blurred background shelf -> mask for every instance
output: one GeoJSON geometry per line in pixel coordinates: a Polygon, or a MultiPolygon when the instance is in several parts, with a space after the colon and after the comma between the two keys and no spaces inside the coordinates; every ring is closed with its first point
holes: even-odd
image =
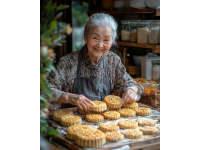
{"type": "Polygon", "coordinates": [[[160,9],[131,9],[119,10],[112,9],[108,10],[90,10],[86,12],[88,13],[86,14],[91,15],[98,12],[102,12],[107,13],[113,15],[126,15],[124,14],[128,15],[141,14],[154,14],[156,16],[160,16],[160,9]]]}
{"type": "Polygon", "coordinates": [[[154,53],[160,53],[160,45],[156,45],[144,44],[135,43],[127,42],[118,41],[118,45],[121,46],[135,47],[144,48],[151,48],[154,53]]]}

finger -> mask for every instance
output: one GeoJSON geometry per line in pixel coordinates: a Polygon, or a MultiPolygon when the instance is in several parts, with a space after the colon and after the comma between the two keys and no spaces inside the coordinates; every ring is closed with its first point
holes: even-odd
{"type": "Polygon", "coordinates": [[[83,100],[83,102],[85,105],[87,109],[88,112],[89,109],[89,103],[86,102],[86,100],[83,100]]]}
{"type": "Polygon", "coordinates": [[[79,109],[80,108],[82,111],[83,109],[83,108],[79,103],[79,102],[76,103],[79,109]]]}
{"type": "Polygon", "coordinates": [[[135,100],[133,99],[131,99],[127,102],[130,104],[135,102],[135,100]]]}
{"type": "Polygon", "coordinates": [[[82,100],[81,105],[85,112],[87,112],[87,107],[83,101],[82,100]]]}
{"type": "Polygon", "coordinates": [[[122,104],[126,104],[127,102],[127,94],[125,92],[122,96],[122,104]]]}
{"type": "Polygon", "coordinates": [[[135,102],[138,101],[138,97],[137,93],[134,97],[134,100],[135,102]]]}
{"type": "Polygon", "coordinates": [[[130,96],[131,95],[127,95],[126,103],[131,103],[132,99],[130,96]]]}
{"type": "Polygon", "coordinates": [[[85,99],[86,102],[94,106],[95,106],[95,103],[88,99],[85,99]]]}

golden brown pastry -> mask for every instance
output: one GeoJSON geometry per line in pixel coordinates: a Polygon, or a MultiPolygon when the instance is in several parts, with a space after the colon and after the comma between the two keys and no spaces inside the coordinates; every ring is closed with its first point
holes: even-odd
{"type": "Polygon", "coordinates": [[[94,129],[85,129],[87,130],[83,130],[79,132],[79,135],[78,133],[75,139],[75,143],[80,146],[85,147],[98,147],[104,145],[106,142],[105,134],[102,131],[94,129]]]}
{"type": "Polygon", "coordinates": [[[85,115],[87,113],[85,111],[79,108],[77,108],[77,112],[82,115],[85,115]]]}
{"type": "Polygon", "coordinates": [[[95,104],[95,106],[92,106],[90,103],[89,107],[90,113],[102,113],[107,110],[107,106],[105,102],[101,101],[98,101],[97,100],[93,101],[95,104]]]}
{"type": "Polygon", "coordinates": [[[94,122],[95,123],[100,122],[104,120],[104,117],[102,115],[98,114],[86,114],[85,119],[86,121],[90,122],[94,122]]]}
{"type": "Polygon", "coordinates": [[[122,141],[124,139],[124,135],[122,133],[116,132],[106,132],[105,134],[107,142],[108,141],[113,142],[122,141]]]}
{"type": "Polygon", "coordinates": [[[119,110],[121,108],[122,102],[121,98],[118,96],[113,95],[109,95],[105,97],[104,98],[104,102],[106,103],[109,110],[119,110]]]}
{"type": "Polygon", "coordinates": [[[120,116],[125,117],[130,117],[135,116],[136,112],[132,109],[128,108],[121,108],[123,109],[119,109],[120,116]]]}
{"type": "Polygon", "coordinates": [[[104,132],[112,132],[113,131],[117,132],[119,130],[119,126],[115,125],[117,124],[107,123],[101,123],[99,126],[99,130],[103,131],[104,132]]]}
{"type": "Polygon", "coordinates": [[[134,129],[138,127],[138,122],[137,122],[133,120],[121,120],[118,122],[118,126],[122,129],[134,129]]]}
{"type": "Polygon", "coordinates": [[[59,109],[55,111],[54,111],[52,116],[53,120],[58,121],[60,121],[61,117],[65,115],[73,115],[73,111],[72,111],[65,109],[59,109]]]}
{"type": "Polygon", "coordinates": [[[107,111],[103,113],[104,118],[112,120],[116,120],[116,119],[120,118],[120,113],[116,111],[107,111]]]}
{"type": "Polygon", "coordinates": [[[148,108],[140,107],[135,109],[136,113],[136,115],[141,115],[142,116],[147,115],[151,115],[152,111],[151,112],[151,108],[148,108]]]}
{"type": "Polygon", "coordinates": [[[81,130],[91,129],[91,127],[86,125],[83,125],[78,124],[71,126],[67,128],[67,133],[66,137],[71,140],[75,140],[76,135],[80,133],[79,132],[83,131],[81,130]]]}
{"type": "Polygon", "coordinates": [[[137,121],[139,126],[155,126],[156,123],[155,120],[154,120],[150,118],[139,118],[135,121],[137,121]]]}
{"type": "Polygon", "coordinates": [[[143,134],[143,132],[137,129],[127,129],[123,131],[122,132],[126,138],[137,139],[138,139],[142,138],[143,134]]]}
{"type": "Polygon", "coordinates": [[[77,124],[82,124],[82,119],[78,116],[68,116],[64,115],[66,116],[62,116],[60,122],[63,126],[67,126],[67,127],[77,124]]]}
{"type": "Polygon", "coordinates": [[[146,126],[142,127],[138,127],[140,128],[138,129],[142,131],[144,135],[152,135],[159,134],[159,128],[155,127],[146,126]]]}
{"type": "Polygon", "coordinates": [[[136,109],[134,108],[138,108],[138,103],[134,102],[129,104],[124,104],[123,103],[122,108],[130,108],[134,110],[136,109]]]}

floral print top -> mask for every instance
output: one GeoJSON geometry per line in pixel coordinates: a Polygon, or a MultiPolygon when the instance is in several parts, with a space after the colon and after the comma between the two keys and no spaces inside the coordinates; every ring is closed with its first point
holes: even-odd
{"type": "MultiPolygon", "coordinates": [[[[48,104],[48,108],[51,110],[55,110],[60,108],[62,104],[56,104],[57,100],[61,97],[63,93],[67,92],[72,93],[72,89],[74,82],[75,77],[76,78],[77,74],[78,60],[80,52],[80,50],[73,52],[62,57],[58,63],[56,67],[56,72],[51,72],[50,76],[49,77],[49,85],[50,87],[53,91],[53,95],[50,100],[49,98],[48,104]]],[[[108,77],[110,78],[111,84],[111,89],[112,93],[117,93],[121,95],[122,95],[125,89],[130,88],[137,92],[139,101],[141,94],[143,94],[144,90],[142,86],[133,80],[131,76],[126,72],[126,68],[125,67],[122,63],[120,57],[114,53],[110,51],[108,51],[108,53],[104,56],[107,57],[108,63],[108,77]]],[[[100,78],[105,76],[105,71],[104,61],[103,57],[101,57],[97,64],[93,65],[89,58],[88,51],[86,47],[84,47],[83,50],[83,55],[81,67],[81,76],[84,77],[91,77],[89,78],[95,77],[100,78]]]]}

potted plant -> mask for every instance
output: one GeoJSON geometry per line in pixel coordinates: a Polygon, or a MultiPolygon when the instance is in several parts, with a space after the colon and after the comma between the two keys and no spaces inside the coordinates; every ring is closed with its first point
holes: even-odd
{"type": "Polygon", "coordinates": [[[52,92],[50,88],[48,86],[48,77],[51,71],[55,71],[54,63],[55,61],[55,57],[54,48],[62,45],[65,41],[66,36],[71,34],[72,33],[72,29],[70,25],[64,22],[60,22],[59,20],[61,17],[63,13],[61,11],[69,7],[68,5],[59,5],[57,6],[56,2],[52,2],[52,0],[45,1],[45,0],[43,2],[43,8],[41,9],[40,32],[40,129],[41,137],[49,138],[51,139],[55,136],[59,134],[59,132],[48,125],[46,120],[49,112],[47,108],[47,104],[48,99],[52,96],[52,92]]]}

